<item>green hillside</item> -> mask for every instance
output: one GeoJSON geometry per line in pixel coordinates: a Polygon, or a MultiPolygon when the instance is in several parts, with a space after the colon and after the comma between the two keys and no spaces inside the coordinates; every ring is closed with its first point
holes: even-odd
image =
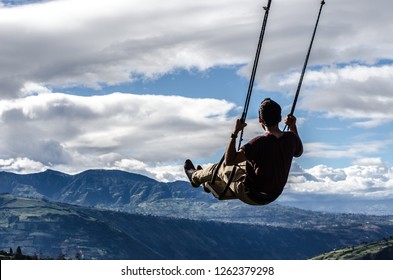
{"type": "Polygon", "coordinates": [[[336,250],[323,254],[313,258],[315,260],[393,260],[393,236],[388,239],[384,239],[377,242],[373,242],[336,250]]]}

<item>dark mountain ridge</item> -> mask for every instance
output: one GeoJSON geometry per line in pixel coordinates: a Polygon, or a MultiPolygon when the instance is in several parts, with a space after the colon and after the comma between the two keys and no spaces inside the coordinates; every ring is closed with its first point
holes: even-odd
{"type": "Polygon", "coordinates": [[[73,176],[49,169],[45,171],[40,173],[26,174],[16,174],[4,171],[0,172],[0,192],[4,193],[25,192],[29,192],[34,198],[34,192],[39,196],[47,198],[55,198],[61,190],[62,187],[68,184],[72,181],[73,176]]]}
{"type": "Polygon", "coordinates": [[[137,201],[144,201],[159,198],[185,197],[192,198],[196,195],[190,197],[191,189],[187,188],[182,189],[178,188],[179,184],[185,186],[185,182],[162,183],[142,175],[127,172],[118,170],[87,170],[75,175],[70,175],[51,170],[47,170],[40,173],[22,175],[6,172],[0,172],[0,192],[17,194],[30,193],[32,197],[36,196],[56,201],[80,204],[84,206],[93,206],[97,204],[103,204],[116,205],[119,199],[122,204],[130,203],[131,197],[137,201]]]}

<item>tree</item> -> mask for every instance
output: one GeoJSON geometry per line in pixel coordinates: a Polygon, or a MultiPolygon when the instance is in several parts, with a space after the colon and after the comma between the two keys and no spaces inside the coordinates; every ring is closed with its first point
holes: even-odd
{"type": "Polygon", "coordinates": [[[77,252],[75,256],[76,261],[77,260],[81,260],[82,258],[82,253],[81,252],[77,252]]]}
{"type": "Polygon", "coordinates": [[[16,260],[20,260],[23,259],[22,251],[20,246],[18,246],[14,255],[14,259],[16,260]]]}
{"type": "Polygon", "coordinates": [[[22,255],[22,251],[20,246],[18,246],[16,250],[16,253],[14,254],[19,255],[21,256],[22,255]]]}

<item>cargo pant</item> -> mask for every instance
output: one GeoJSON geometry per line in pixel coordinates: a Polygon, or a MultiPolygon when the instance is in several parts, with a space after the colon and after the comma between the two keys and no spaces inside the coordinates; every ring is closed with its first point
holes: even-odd
{"type": "Polygon", "coordinates": [[[244,185],[244,180],[246,176],[246,163],[245,161],[235,166],[226,166],[225,161],[220,165],[219,163],[211,165],[205,169],[198,170],[193,174],[192,179],[193,182],[198,185],[202,184],[207,189],[217,198],[221,200],[235,199],[239,199],[245,203],[252,205],[257,205],[259,204],[249,198],[247,189],[244,185]],[[230,178],[234,168],[235,168],[233,178],[230,183],[229,188],[224,195],[219,195],[223,193],[230,178]],[[211,183],[216,168],[219,168],[214,184],[211,183]]]}

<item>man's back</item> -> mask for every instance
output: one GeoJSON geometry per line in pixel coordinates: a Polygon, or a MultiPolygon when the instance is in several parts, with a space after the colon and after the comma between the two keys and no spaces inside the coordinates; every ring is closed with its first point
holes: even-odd
{"type": "Polygon", "coordinates": [[[245,184],[246,186],[268,194],[276,196],[280,195],[286,183],[291,165],[292,160],[294,156],[300,156],[301,152],[300,148],[301,144],[300,140],[296,134],[292,132],[284,132],[281,137],[277,137],[270,133],[266,133],[260,136],[254,138],[244,145],[242,149],[244,150],[247,161],[247,176],[245,184]]]}

